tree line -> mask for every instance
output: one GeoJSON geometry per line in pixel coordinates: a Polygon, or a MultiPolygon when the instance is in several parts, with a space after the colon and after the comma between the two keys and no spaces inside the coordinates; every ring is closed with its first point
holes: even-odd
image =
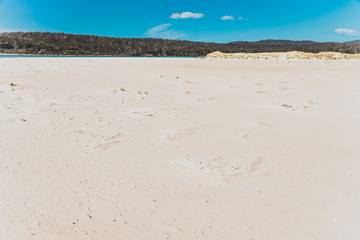
{"type": "Polygon", "coordinates": [[[60,33],[36,32],[17,32],[13,33],[0,33],[0,53],[31,54],[64,55],[90,55],[131,56],[204,56],[211,52],[218,51],[229,53],[243,52],[247,53],[268,52],[301,51],[315,53],[329,51],[348,53],[360,53],[360,41],[354,41],[345,43],[331,42],[296,41],[282,40],[266,40],[253,42],[243,41],[224,43],[213,43],[150,38],[123,38],[105,37],[89,35],[80,35],[60,33]]]}

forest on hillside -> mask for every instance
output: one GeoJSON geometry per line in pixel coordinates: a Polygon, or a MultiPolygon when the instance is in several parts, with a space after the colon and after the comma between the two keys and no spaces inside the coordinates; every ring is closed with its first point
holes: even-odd
{"type": "Polygon", "coordinates": [[[327,51],[332,51],[346,53],[360,53],[360,41],[354,41],[345,43],[331,42],[324,42],[279,40],[265,40],[253,42],[241,41],[226,43],[213,43],[163,39],[147,38],[123,38],[105,37],[89,35],[80,35],[60,33],[36,32],[17,32],[15,33],[0,33],[0,53],[29,54],[66,55],[92,55],[131,56],[204,56],[211,52],[218,51],[229,53],[244,52],[248,53],[298,51],[317,53],[327,51]]]}

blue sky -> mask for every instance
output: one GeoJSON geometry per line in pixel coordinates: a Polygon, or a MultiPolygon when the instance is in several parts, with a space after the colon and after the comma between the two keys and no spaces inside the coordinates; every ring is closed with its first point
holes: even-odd
{"type": "Polygon", "coordinates": [[[107,0],[0,0],[0,32],[9,31],[44,31],[122,37],[154,37],[213,42],[226,42],[243,40],[250,41],[265,39],[281,39],[327,41],[348,41],[360,39],[360,0],[251,0],[223,0],[219,1],[191,0],[174,1],[168,0],[137,1],[107,0]]]}

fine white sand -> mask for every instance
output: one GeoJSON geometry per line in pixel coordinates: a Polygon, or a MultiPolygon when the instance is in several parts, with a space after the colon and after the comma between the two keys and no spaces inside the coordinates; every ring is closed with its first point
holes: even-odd
{"type": "Polygon", "coordinates": [[[157,59],[135,58],[0,58],[0,240],[44,239],[48,240],[201,239],[282,239],[287,240],[302,239],[360,239],[360,60],[325,61],[321,60],[286,60],[280,61],[224,59],[157,59]]]}

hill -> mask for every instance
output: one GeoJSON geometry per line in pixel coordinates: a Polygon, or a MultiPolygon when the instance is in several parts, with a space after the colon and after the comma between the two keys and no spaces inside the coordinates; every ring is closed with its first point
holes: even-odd
{"type": "Polygon", "coordinates": [[[316,53],[329,51],[347,53],[355,53],[356,49],[360,50],[360,43],[339,43],[333,42],[323,43],[308,41],[268,40],[253,42],[242,41],[226,43],[212,43],[162,39],[146,38],[124,38],[104,37],[89,35],[80,35],[59,33],[37,32],[18,32],[14,33],[0,33],[0,53],[31,54],[70,55],[103,55],[126,56],[204,56],[212,52],[219,51],[226,53],[243,52],[247,53],[299,51],[316,53]]]}

